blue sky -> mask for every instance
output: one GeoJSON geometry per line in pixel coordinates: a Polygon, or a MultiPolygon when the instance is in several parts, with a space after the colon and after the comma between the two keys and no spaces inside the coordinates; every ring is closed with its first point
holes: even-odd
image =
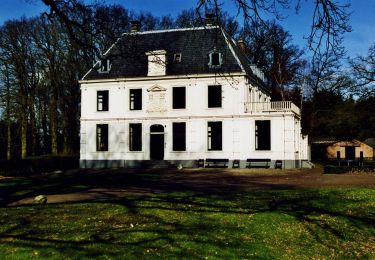
{"type": "MultiPolygon", "coordinates": [[[[359,54],[365,56],[370,45],[375,42],[375,0],[351,0],[351,23],[353,31],[345,36],[345,45],[349,56],[353,57],[359,54]]],[[[107,0],[106,3],[111,4],[121,4],[126,8],[130,10],[150,12],[157,16],[165,15],[169,14],[173,16],[183,10],[196,6],[197,0],[107,0]]],[[[16,19],[24,16],[28,17],[38,15],[39,13],[49,10],[42,4],[41,0],[0,0],[0,24],[9,19],[16,19]]],[[[280,22],[286,30],[290,31],[293,37],[294,43],[303,48],[306,42],[302,37],[308,34],[311,22],[311,15],[312,9],[311,4],[312,0],[307,1],[302,0],[303,7],[297,16],[293,11],[288,13],[288,17],[284,20],[280,22]]],[[[236,15],[236,8],[232,3],[232,1],[226,0],[223,8],[228,11],[231,15],[236,15]]],[[[337,0],[344,4],[350,0],[337,0]]]]}

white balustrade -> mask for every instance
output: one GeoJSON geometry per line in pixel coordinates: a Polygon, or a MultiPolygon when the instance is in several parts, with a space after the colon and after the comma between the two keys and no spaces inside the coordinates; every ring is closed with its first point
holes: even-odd
{"type": "Polygon", "coordinates": [[[273,102],[245,102],[245,111],[246,113],[265,112],[292,112],[298,115],[300,114],[300,110],[293,102],[289,101],[275,101],[273,102]]]}

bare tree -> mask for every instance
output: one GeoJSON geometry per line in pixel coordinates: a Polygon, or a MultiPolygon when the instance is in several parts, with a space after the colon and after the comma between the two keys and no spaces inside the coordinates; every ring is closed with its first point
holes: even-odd
{"type": "MultiPolygon", "coordinates": [[[[312,0],[314,5],[314,9],[310,27],[310,32],[307,38],[308,45],[314,53],[319,49],[323,47],[327,50],[339,53],[343,50],[341,45],[343,33],[352,31],[349,22],[349,14],[348,10],[350,6],[349,4],[340,4],[339,2],[332,0],[312,0]]],[[[277,20],[284,19],[283,11],[294,7],[297,13],[303,4],[301,0],[233,0],[231,1],[237,5],[237,14],[243,16],[245,21],[258,22],[263,22],[265,21],[264,17],[271,15],[277,20]]],[[[200,0],[197,9],[205,9],[203,10],[222,8],[218,0],[200,0]]]]}
{"type": "MultiPolygon", "coordinates": [[[[11,159],[11,155],[12,133],[11,129],[12,127],[12,112],[11,99],[12,101],[11,92],[11,76],[9,72],[7,63],[6,63],[5,59],[0,59],[1,66],[1,71],[0,75],[3,77],[0,80],[3,84],[0,85],[0,86],[4,88],[0,88],[0,103],[3,108],[4,106],[5,112],[5,121],[7,126],[6,135],[7,139],[6,148],[6,159],[9,160],[11,159]]],[[[0,55],[3,54],[0,51],[0,55]]]]}
{"type": "Polygon", "coordinates": [[[241,39],[245,42],[247,47],[245,51],[250,61],[262,69],[270,80],[269,83],[272,93],[272,98],[284,100],[285,98],[285,89],[296,82],[301,70],[304,68],[306,61],[302,58],[303,52],[297,46],[292,44],[292,37],[290,34],[274,21],[265,21],[264,23],[253,21],[246,24],[241,34],[241,39]]]}
{"type": "MultiPolygon", "coordinates": [[[[49,12],[44,14],[50,19],[53,20],[57,17],[60,22],[64,25],[69,36],[75,43],[81,47],[80,52],[87,64],[87,66],[92,66],[91,62],[102,55],[101,48],[98,48],[93,39],[99,35],[98,27],[93,26],[94,14],[93,9],[98,5],[85,5],[81,0],[42,0],[44,4],[50,8],[49,12]]],[[[112,42],[116,41],[114,38],[112,42]]]]}
{"type": "Polygon", "coordinates": [[[175,24],[174,23],[174,19],[169,15],[165,16],[162,16],[160,20],[159,25],[160,29],[170,29],[174,28],[175,24]]]}
{"type": "Polygon", "coordinates": [[[1,31],[1,36],[0,47],[5,55],[2,58],[6,65],[7,73],[11,73],[14,78],[14,107],[16,111],[15,116],[20,126],[21,134],[21,158],[25,158],[27,156],[28,146],[28,141],[27,137],[28,129],[28,122],[30,110],[30,95],[32,95],[33,77],[35,74],[34,67],[29,65],[33,63],[30,59],[30,53],[32,56],[32,44],[30,44],[30,37],[28,33],[30,28],[29,21],[24,19],[17,21],[8,21],[3,27],[1,31]]]}
{"type": "Polygon", "coordinates": [[[179,14],[177,16],[175,22],[176,27],[181,28],[186,27],[184,28],[195,27],[203,25],[202,17],[201,13],[194,9],[190,9],[188,10],[184,10],[179,14]]]}
{"type": "Polygon", "coordinates": [[[359,56],[352,60],[350,62],[352,68],[353,74],[357,84],[353,90],[361,95],[375,95],[375,43],[369,49],[367,56],[363,57],[364,56],[359,56]]]}

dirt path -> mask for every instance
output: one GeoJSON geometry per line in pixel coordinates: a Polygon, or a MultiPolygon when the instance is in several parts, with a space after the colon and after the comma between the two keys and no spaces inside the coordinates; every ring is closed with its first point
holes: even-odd
{"type": "Polygon", "coordinates": [[[307,170],[297,170],[229,169],[185,169],[180,171],[174,170],[131,170],[127,169],[109,170],[78,170],[57,174],[48,174],[33,176],[33,182],[30,186],[31,191],[21,196],[7,196],[6,201],[8,206],[15,206],[33,203],[33,198],[37,195],[45,193],[48,197],[48,203],[60,203],[117,198],[132,195],[138,195],[142,196],[153,193],[188,191],[200,193],[219,193],[274,189],[297,189],[331,187],[375,187],[375,174],[322,174],[322,168],[307,170]]]}

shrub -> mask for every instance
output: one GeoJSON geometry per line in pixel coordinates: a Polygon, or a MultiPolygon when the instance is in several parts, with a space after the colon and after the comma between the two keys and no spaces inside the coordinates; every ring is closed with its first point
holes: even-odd
{"type": "Polygon", "coordinates": [[[324,167],[324,173],[327,174],[334,174],[353,173],[374,173],[375,171],[375,166],[373,165],[367,166],[369,165],[361,166],[335,166],[329,165],[324,167]]]}

